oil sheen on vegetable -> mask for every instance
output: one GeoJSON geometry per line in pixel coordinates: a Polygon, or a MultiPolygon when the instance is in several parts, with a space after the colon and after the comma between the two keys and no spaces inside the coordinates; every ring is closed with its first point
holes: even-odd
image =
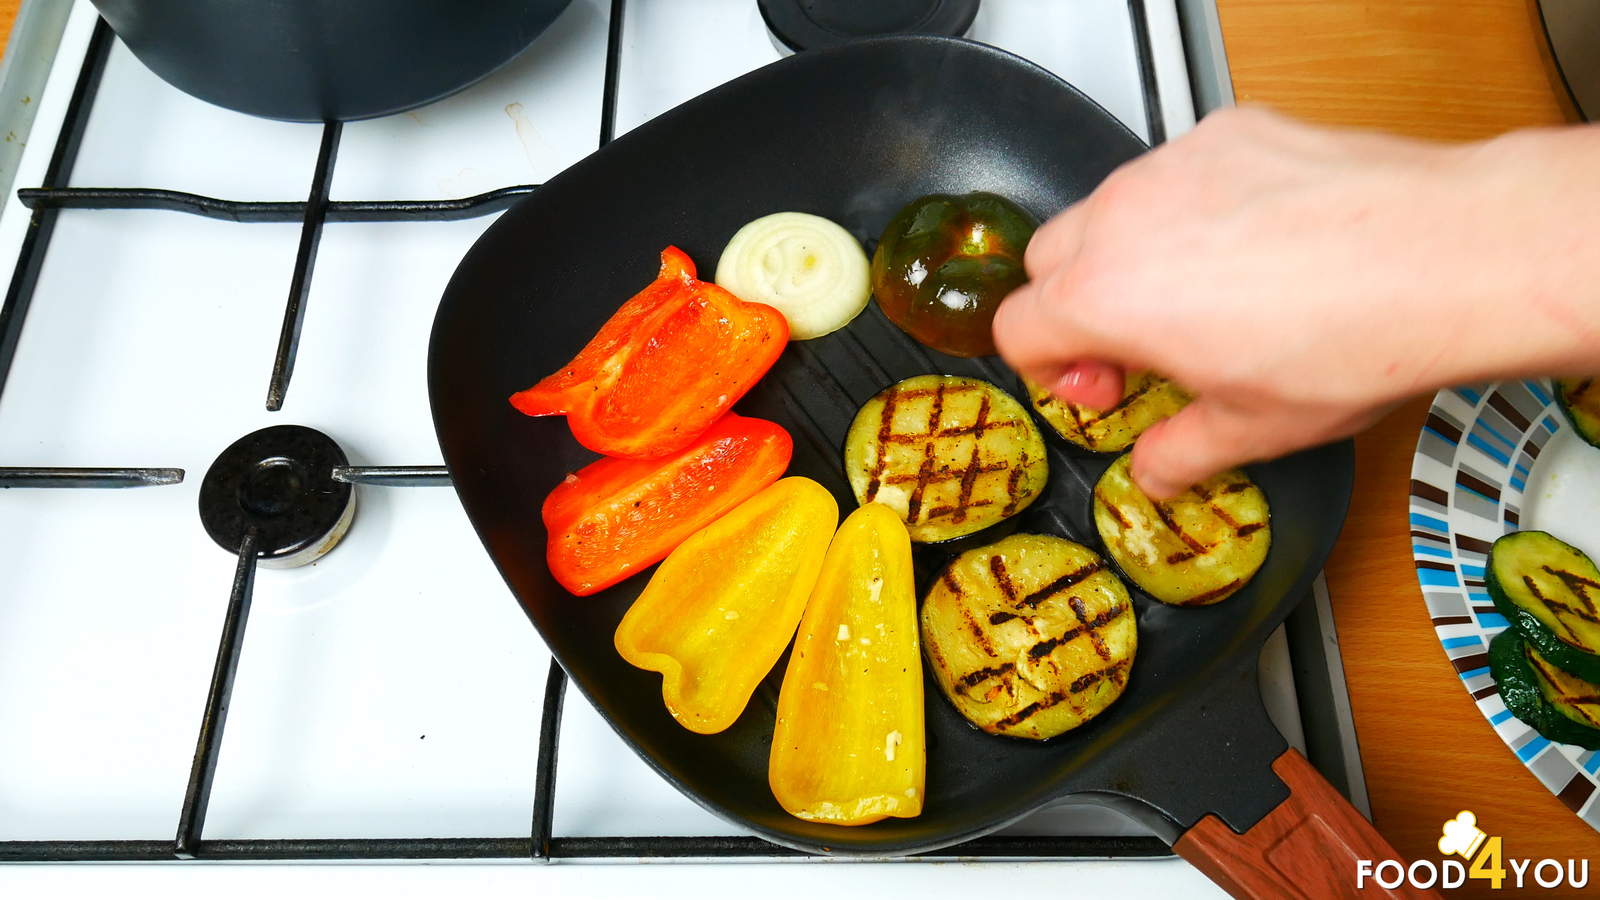
{"type": "Polygon", "coordinates": [[[991,325],[1002,298],[1028,280],[1023,267],[1023,253],[1037,225],[1027,213],[1006,198],[991,193],[979,192],[962,195],[933,194],[909,203],[891,221],[883,233],[872,262],[872,289],[887,317],[922,344],[960,358],[995,354],[991,325]]]}

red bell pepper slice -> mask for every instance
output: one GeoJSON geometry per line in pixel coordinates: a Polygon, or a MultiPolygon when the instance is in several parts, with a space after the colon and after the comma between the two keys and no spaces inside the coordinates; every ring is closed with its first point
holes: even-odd
{"type": "Polygon", "coordinates": [[[681,250],[670,246],[661,253],[662,264],[657,280],[625,303],[569,365],[509,399],[517,409],[530,416],[566,415],[573,435],[583,446],[606,455],[642,459],[666,456],[689,446],[755,384],[779,357],[789,337],[788,322],[778,310],[765,304],[744,302],[714,283],[697,281],[695,265],[681,250]]]}
{"type": "Polygon", "coordinates": [[[777,480],[788,466],[793,448],[791,436],[776,423],[727,413],[689,447],[664,460],[601,459],[570,475],[548,495],[541,512],[548,532],[547,560],[552,575],[572,593],[584,597],[613,585],[663,559],[688,537],[777,480]]]}

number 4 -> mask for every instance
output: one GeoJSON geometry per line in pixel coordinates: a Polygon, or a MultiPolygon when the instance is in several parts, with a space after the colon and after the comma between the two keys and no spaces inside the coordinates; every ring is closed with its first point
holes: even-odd
{"type": "Polygon", "coordinates": [[[1502,842],[1500,837],[1489,837],[1476,859],[1474,859],[1469,870],[1469,877],[1476,879],[1491,879],[1491,889],[1499,890],[1506,876],[1506,872],[1502,865],[1502,842]]]}

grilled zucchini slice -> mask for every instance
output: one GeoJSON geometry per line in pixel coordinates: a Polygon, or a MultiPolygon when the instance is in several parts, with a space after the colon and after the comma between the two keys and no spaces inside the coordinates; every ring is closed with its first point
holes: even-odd
{"type": "Polygon", "coordinates": [[[1109,554],[1126,575],[1148,594],[1165,603],[1182,606],[1200,606],[1219,602],[1242,588],[1262,565],[1270,546],[1270,517],[1265,494],[1238,468],[1221,473],[1167,501],[1153,502],[1134,484],[1129,469],[1129,454],[1111,463],[1094,490],[1094,519],[1109,554]]]}
{"type": "Polygon", "coordinates": [[[882,503],[901,515],[914,542],[939,542],[975,532],[1025,509],[1042,491],[1049,475],[1042,436],[1021,404],[1007,393],[989,382],[956,376],[921,375],[897,383],[872,398],[858,412],[847,434],[844,458],[850,482],[859,504],[882,503]]]}
{"type": "Polygon", "coordinates": [[[1555,380],[1553,385],[1558,403],[1578,434],[1591,445],[1600,446],[1600,379],[1592,378],[1555,380]]]}
{"type": "Polygon", "coordinates": [[[1555,742],[1576,745],[1592,750],[1600,750],[1600,686],[1575,677],[1552,665],[1523,640],[1516,628],[1504,630],[1491,641],[1488,654],[1491,675],[1508,710],[1543,736],[1555,742]]]}
{"type": "Polygon", "coordinates": [[[963,553],[945,569],[929,593],[920,614],[924,650],[941,689],[967,720],[988,733],[1043,740],[1077,727],[1107,708],[1124,690],[1138,643],[1135,615],[1127,589],[1099,556],[1085,546],[1059,537],[1016,533],[994,544],[963,553]]]}
{"type": "Polygon", "coordinates": [[[1486,570],[1485,585],[1497,609],[1540,654],[1551,663],[1584,680],[1600,683],[1600,577],[1600,573],[1585,553],[1542,531],[1520,531],[1500,537],[1492,546],[1486,570]]]}
{"type": "Polygon", "coordinates": [[[1094,452],[1119,452],[1131,446],[1139,435],[1151,425],[1178,412],[1192,399],[1172,382],[1148,371],[1128,371],[1126,375],[1123,398],[1109,410],[1097,411],[1061,400],[1039,385],[1026,378],[1022,379],[1035,410],[1064,439],[1094,452]]]}

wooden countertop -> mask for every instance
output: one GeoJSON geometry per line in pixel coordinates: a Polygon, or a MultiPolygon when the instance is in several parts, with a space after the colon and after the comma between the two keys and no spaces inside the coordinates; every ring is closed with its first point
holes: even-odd
{"type": "MultiPolygon", "coordinates": [[[[1581,821],[1536,780],[1489,727],[1445,658],[1422,601],[1412,563],[1408,519],[1409,481],[1413,452],[1430,401],[1423,397],[1406,403],[1358,439],[1354,505],[1326,570],[1375,823],[1403,855],[1437,860],[1441,823],[1470,808],[1488,833],[1502,837],[1508,858],[1591,859],[1591,878],[1600,880],[1600,834],[1581,821]]],[[[1521,127],[1561,124],[1565,119],[1545,73],[1528,0],[1217,0],[1237,100],[1267,104],[1305,119],[1328,124],[1372,128],[1439,140],[1477,139],[1521,127]]],[[[1533,887],[1531,872],[1525,889],[1544,897],[1562,894],[1533,887]]],[[[1477,883],[1451,895],[1477,896],[1484,882],[1477,883]]],[[[1519,895],[1511,885],[1483,896],[1519,895]]]]}
{"type": "MultiPolygon", "coordinates": [[[[1412,565],[1407,519],[1408,480],[1413,450],[1429,402],[1423,397],[1405,404],[1357,440],[1356,493],[1345,529],[1327,571],[1375,822],[1403,855],[1436,859],[1441,823],[1470,808],[1488,833],[1502,836],[1510,857],[1592,859],[1594,884],[1600,883],[1600,836],[1571,813],[1524,768],[1486,724],[1445,659],[1421,601],[1412,565]]],[[[1237,97],[1325,124],[1372,128],[1440,140],[1480,139],[1518,127],[1560,124],[1564,116],[1545,74],[1526,0],[1217,0],[1237,97]]],[[[21,0],[0,0],[0,34],[8,36],[21,0]]],[[[1472,896],[1479,891],[1464,889],[1451,895],[1472,896]]]]}

